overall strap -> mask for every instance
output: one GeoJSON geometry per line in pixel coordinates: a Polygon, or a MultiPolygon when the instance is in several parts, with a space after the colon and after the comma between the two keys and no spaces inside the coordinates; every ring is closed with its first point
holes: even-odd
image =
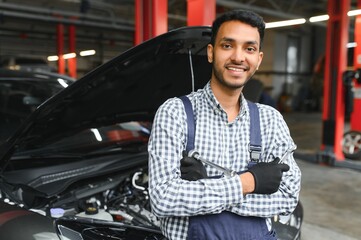
{"type": "MultiPolygon", "coordinates": [[[[259,121],[259,110],[256,104],[252,102],[247,100],[248,105],[250,110],[250,142],[249,146],[250,156],[251,160],[257,162],[260,160],[261,148],[260,119],[259,121]]],[[[195,132],[196,129],[195,124],[193,108],[191,103],[188,97],[184,95],[184,96],[179,97],[182,101],[186,112],[187,118],[187,124],[188,128],[187,137],[187,142],[186,151],[194,150],[195,132]]]]}
{"type": "Polygon", "coordinates": [[[186,148],[187,154],[190,150],[194,150],[195,132],[195,124],[193,108],[191,103],[188,97],[184,95],[184,96],[179,97],[182,101],[186,112],[187,118],[187,125],[188,129],[187,138],[187,144],[186,148]]]}
{"type": "Polygon", "coordinates": [[[260,123],[259,110],[256,104],[252,102],[247,100],[250,112],[250,141],[249,148],[251,161],[257,162],[260,160],[261,150],[262,149],[261,142],[260,123]]]}

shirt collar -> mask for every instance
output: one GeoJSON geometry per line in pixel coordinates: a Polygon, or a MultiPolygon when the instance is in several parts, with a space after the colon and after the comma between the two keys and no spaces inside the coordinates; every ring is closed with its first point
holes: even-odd
{"type": "Polygon", "coordinates": [[[211,88],[210,81],[205,85],[204,89],[205,95],[208,103],[213,109],[218,110],[222,110],[222,108],[220,104],[214,95],[212,90],[211,88]]]}
{"type": "MultiPolygon", "coordinates": [[[[208,103],[212,108],[215,112],[224,111],[220,104],[214,95],[210,85],[210,80],[204,87],[205,96],[208,103]]],[[[239,99],[240,103],[241,106],[240,111],[236,119],[238,119],[247,112],[249,111],[248,104],[247,106],[246,100],[243,95],[243,93],[241,93],[241,95],[239,99]]]]}
{"type": "Polygon", "coordinates": [[[249,112],[249,108],[247,102],[247,101],[244,97],[243,93],[241,93],[240,101],[241,107],[240,112],[238,116],[242,116],[243,115],[247,112],[249,112]]]}

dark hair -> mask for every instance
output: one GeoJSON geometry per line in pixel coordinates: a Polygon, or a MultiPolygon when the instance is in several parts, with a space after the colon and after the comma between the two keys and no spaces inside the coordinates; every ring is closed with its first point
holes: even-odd
{"type": "Polygon", "coordinates": [[[210,44],[214,45],[216,36],[218,32],[220,27],[224,22],[236,20],[257,28],[260,36],[260,47],[262,44],[264,36],[265,24],[262,17],[254,12],[245,10],[233,10],[225,13],[219,17],[213,22],[212,29],[212,33],[211,40],[210,44]]]}

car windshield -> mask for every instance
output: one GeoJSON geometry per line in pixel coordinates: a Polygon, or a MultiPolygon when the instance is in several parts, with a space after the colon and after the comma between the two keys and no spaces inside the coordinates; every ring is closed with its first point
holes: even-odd
{"type": "Polygon", "coordinates": [[[0,81],[0,144],[4,143],[15,131],[20,125],[36,108],[36,107],[71,83],[72,82],[62,79],[55,79],[52,81],[41,79],[5,78],[1,78],[0,81]]]}

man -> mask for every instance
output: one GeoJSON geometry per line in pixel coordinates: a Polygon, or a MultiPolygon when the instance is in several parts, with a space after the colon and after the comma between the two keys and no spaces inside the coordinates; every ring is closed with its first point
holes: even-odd
{"type": "Polygon", "coordinates": [[[249,107],[242,94],[242,90],[247,81],[251,78],[260,65],[263,57],[261,46],[264,34],[265,24],[260,16],[250,11],[232,11],[224,14],[214,21],[212,28],[212,37],[207,49],[208,60],[213,66],[211,79],[204,88],[188,95],[193,107],[196,124],[195,148],[204,159],[227,168],[235,170],[241,174],[231,177],[218,177],[222,174],[218,169],[205,165],[206,174],[202,174],[203,165],[197,165],[197,160],[182,155],[185,149],[187,140],[187,117],[181,100],[177,98],[167,100],[157,111],[148,148],[149,152],[149,188],[153,213],[160,219],[163,234],[170,239],[276,239],[270,228],[269,218],[278,214],[286,215],[291,213],[297,205],[300,188],[301,173],[291,154],[287,155],[282,163],[277,163],[277,157],[281,157],[289,150],[295,147],[286,124],[278,111],[266,105],[258,104],[262,145],[260,162],[253,167],[249,167],[250,157],[249,147],[250,125],[249,107]],[[183,167],[184,160],[188,161],[189,168],[183,167]],[[186,176],[196,176],[194,181],[186,176]]]}

